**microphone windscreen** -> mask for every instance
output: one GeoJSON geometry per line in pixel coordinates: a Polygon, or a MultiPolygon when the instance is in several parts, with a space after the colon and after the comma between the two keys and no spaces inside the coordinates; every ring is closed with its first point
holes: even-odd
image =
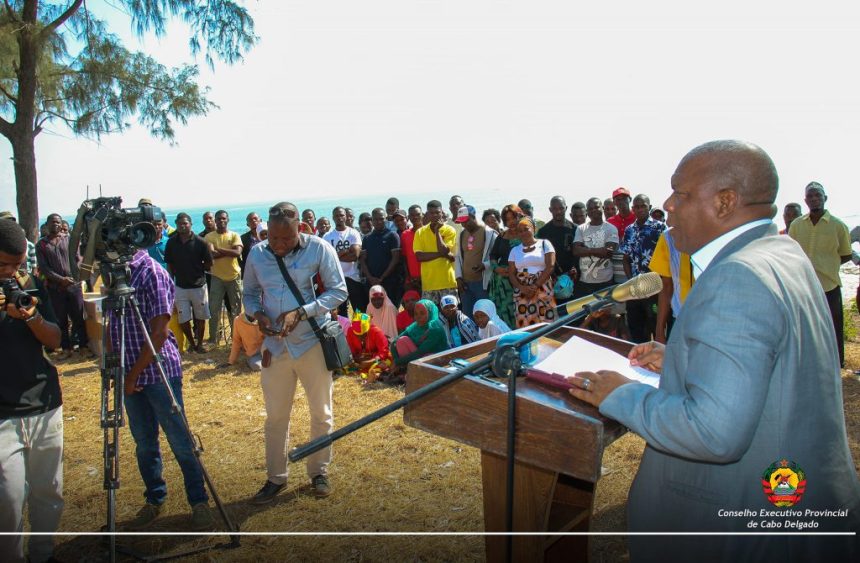
{"type": "Polygon", "coordinates": [[[643,299],[655,295],[661,291],[663,284],[661,277],[657,272],[650,272],[638,276],[630,281],[634,281],[630,289],[630,293],[631,299],[643,299]]]}

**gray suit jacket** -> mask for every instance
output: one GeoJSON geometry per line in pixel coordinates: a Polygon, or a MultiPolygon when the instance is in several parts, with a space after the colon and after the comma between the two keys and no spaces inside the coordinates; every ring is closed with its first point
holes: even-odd
{"type": "MultiPolygon", "coordinates": [[[[812,268],[799,246],[772,224],[754,228],[733,240],[717,255],[692,288],[668,340],[659,390],[640,384],[624,385],[612,392],[601,405],[600,412],[623,423],[647,441],[647,447],[628,499],[629,530],[633,532],[785,532],[856,531],[860,525],[860,485],[849,451],[843,413],[842,388],[834,332],[825,298],[812,268]],[[784,459],[797,463],[806,473],[807,488],[800,502],[791,508],[779,508],[769,502],[762,489],[762,475],[772,463],[784,459]],[[804,511],[848,509],[847,516],[814,517],[804,511]],[[804,529],[787,528],[786,520],[818,526],[804,529]],[[779,522],[780,528],[764,528],[762,522],[779,522]],[[800,510],[801,517],[786,516],[800,510]]],[[[780,537],[700,536],[648,538],[630,537],[631,561],[818,561],[857,561],[857,537],[780,537]]]]}

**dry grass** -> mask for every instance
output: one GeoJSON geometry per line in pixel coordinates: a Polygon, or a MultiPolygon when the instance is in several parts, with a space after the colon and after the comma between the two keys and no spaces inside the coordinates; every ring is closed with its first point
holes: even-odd
{"type": "MultiPolygon", "coordinates": [[[[263,430],[264,412],[258,374],[240,369],[216,370],[215,366],[226,359],[225,349],[204,356],[186,355],[184,393],[189,421],[206,448],[203,460],[233,521],[245,532],[298,531],[366,532],[377,531],[481,532],[483,523],[479,451],[405,426],[400,413],[392,414],[336,443],[330,473],[335,494],[321,501],[310,495],[303,464],[292,468],[287,489],[271,506],[255,507],[245,502],[265,481],[263,430]]],[[[254,536],[242,538],[239,549],[213,551],[186,559],[192,561],[247,561],[281,559],[296,561],[482,561],[484,556],[483,537],[254,536]]],[[[97,531],[105,522],[105,493],[102,487],[102,434],[98,422],[100,378],[94,364],[66,362],[61,366],[65,408],[65,510],[60,529],[67,532],[97,531]]],[[[645,442],[629,433],[610,447],[604,457],[604,476],[598,484],[592,530],[623,532],[626,528],[625,505],[631,476],[636,470],[645,442]]],[[[402,389],[379,386],[363,387],[353,378],[340,378],[334,383],[336,426],[342,426],[402,396],[402,389]]],[[[143,486],[137,471],[131,436],[125,428],[121,445],[121,487],[117,493],[118,522],[130,519],[143,502],[143,486]]],[[[166,479],[170,492],[163,517],[153,525],[151,531],[187,531],[189,508],[184,497],[181,475],[168,447],[163,443],[166,479]]],[[[848,370],[843,372],[845,404],[851,446],[855,460],[860,460],[860,382],[849,373],[860,366],[860,342],[847,344],[848,370]]],[[[223,538],[177,537],[132,537],[120,541],[147,554],[185,549],[204,543],[221,543],[223,538]]],[[[57,558],[68,561],[102,560],[106,552],[95,537],[58,537],[57,558]]],[[[624,537],[594,537],[591,542],[592,561],[610,562],[627,560],[624,537]]],[[[292,446],[308,440],[308,412],[300,386],[293,413],[292,446]]]]}

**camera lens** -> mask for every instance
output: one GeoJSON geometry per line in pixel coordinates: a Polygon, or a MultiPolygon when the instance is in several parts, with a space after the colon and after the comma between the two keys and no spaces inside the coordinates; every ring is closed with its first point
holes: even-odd
{"type": "Polygon", "coordinates": [[[157,237],[157,232],[155,227],[153,224],[145,222],[140,222],[128,228],[128,241],[130,244],[139,248],[146,248],[155,244],[157,237]]]}

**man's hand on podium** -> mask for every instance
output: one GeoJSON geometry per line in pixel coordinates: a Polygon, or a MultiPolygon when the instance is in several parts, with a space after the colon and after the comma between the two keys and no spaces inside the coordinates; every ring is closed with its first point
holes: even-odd
{"type": "Polygon", "coordinates": [[[575,387],[568,391],[573,396],[590,404],[598,407],[608,395],[618,387],[634,381],[617,372],[606,370],[601,370],[597,372],[577,372],[575,375],[566,377],[566,380],[575,387]]]}
{"type": "Polygon", "coordinates": [[[658,342],[653,341],[637,345],[632,348],[628,354],[631,366],[636,366],[644,368],[659,374],[662,373],[662,366],[665,349],[665,345],[658,342]]]}
{"type": "MultiPolygon", "coordinates": [[[[579,372],[565,379],[575,387],[568,391],[572,396],[598,407],[609,394],[619,386],[632,382],[632,380],[616,372],[607,370],[601,370],[596,372],[579,372]]],[[[664,354],[665,345],[653,341],[635,346],[630,350],[628,356],[631,365],[641,367],[657,373],[661,373],[664,354]]]]}

